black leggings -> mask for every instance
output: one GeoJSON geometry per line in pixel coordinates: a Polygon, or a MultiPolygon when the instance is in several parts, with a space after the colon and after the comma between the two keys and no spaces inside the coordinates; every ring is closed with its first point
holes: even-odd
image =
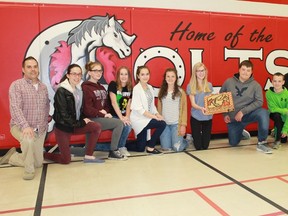
{"type": "Polygon", "coordinates": [[[144,151],[146,146],[152,148],[154,148],[156,144],[157,141],[164,130],[166,126],[166,125],[165,121],[160,121],[153,119],[151,119],[147,126],[137,135],[137,142],[136,151],[142,152],[144,151]],[[147,131],[148,129],[152,129],[153,132],[151,132],[151,138],[147,143],[147,131]]]}
{"type": "Polygon", "coordinates": [[[192,117],[191,116],[190,121],[192,132],[192,134],[194,145],[197,151],[198,150],[203,150],[208,149],[210,141],[211,136],[212,124],[212,118],[211,120],[203,121],[199,121],[196,119],[192,117]]]}
{"type": "Polygon", "coordinates": [[[270,113],[270,120],[271,118],[274,122],[274,127],[276,128],[275,141],[280,141],[280,138],[282,143],[285,143],[287,141],[287,137],[283,138],[281,138],[281,132],[283,127],[284,123],[282,120],[281,115],[280,113],[270,113]]]}

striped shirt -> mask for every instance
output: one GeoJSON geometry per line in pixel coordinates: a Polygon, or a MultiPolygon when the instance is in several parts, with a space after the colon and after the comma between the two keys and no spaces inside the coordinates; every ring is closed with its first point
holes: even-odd
{"type": "Polygon", "coordinates": [[[172,98],[172,92],[168,92],[166,97],[163,97],[162,100],[162,114],[164,118],[166,123],[169,125],[173,124],[177,124],[179,119],[180,103],[180,97],[175,97],[174,101],[172,98]]]}
{"type": "Polygon", "coordinates": [[[38,130],[40,134],[47,131],[48,124],[49,108],[49,104],[48,91],[46,85],[45,85],[39,81],[38,90],[32,85],[32,81],[24,78],[16,80],[12,83],[9,89],[10,112],[11,116],[10,127],[17,125],[23,130],[24,128],[31,127],[38,130]]]}

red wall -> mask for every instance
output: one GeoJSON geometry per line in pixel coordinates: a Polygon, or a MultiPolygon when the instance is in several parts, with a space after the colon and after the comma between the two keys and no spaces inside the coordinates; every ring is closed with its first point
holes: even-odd
{"type": "MultiPolygon", "coordinates": [[[[116,68],[122,65],[130,67],[133,74],[139,65],[146,63],[151,68],[151,84],[156,88],[160,86],[164,71],[168,67],[175,66],[180,72],[180,83],[185,90],[189,81],[192,65],[199,61],[203,61],[209,69],[209,80],[217,91],[225,80],[237,72],[239,62],[249,58],[254,64],[254,76],[263,87],[263,93],[270,85],[270,78],[276,72],[288,73],[288,51],[287,30],[288,18],[219,13],[155,9],[85,6],[66,6],[57,5],[0,3],[0,33],[1,67],[2,79],[0,87],[0,106],[1,114],[0,137],[0,148],[7,148],[18,145],[15,139],[10,135],[9,126],[10,121],[8,91],[11,82],[21,77],[21,62],[25,56],[32,55],[39,60],[41,71],[41,78],[48,87],[52,103],[54,91],[52,85],[54,79],[61,75],[60,71],[70,63],[72,58],[80,52],[79,48],[70,53],[69,47],[64,47],[67,41],[69,32],[83,21],[93,16],[107,16],[124,21],[121,25],[124,29],[124,34],[136,36],[132,43],[127,45],[131,50],[123,50],[123,46],[115,40],[110,38],[96,44],[96,52],[89,50],[89,55],[92,61],[95,56],[105,64],[105,78],[108,83],[113,78],[116,68]]],[[[221,114],[216,114],[213,121],[213,133],[226,133],[226,127],[221,114]]],[[[255,124],[247,129],[255,130],[255,124]]],[[[90,59],[82,59],[79,63],[84,62],[90,59]]],[[[84,41],[90,36],[86,33],[84,41]]]]}

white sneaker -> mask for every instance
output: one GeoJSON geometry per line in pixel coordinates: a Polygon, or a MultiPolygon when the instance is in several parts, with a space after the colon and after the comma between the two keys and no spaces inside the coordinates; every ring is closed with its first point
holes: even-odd
{"type": "Polygon", "coordinates": [[[258,142],[257,147],[257,151],[264,152],[262,153],[268,154],[272,154],[272,150],[271,148],[267,146],[267,141],[261,141],[263,142],[258,142]]]}
{"type": "Polygon", "coordinates": [[[242,140],[247,140],[251,138],[250,134],[247,130],[243,129],[242,134],[242,140]]]}
{"type": "Polygon", "coordinates": [[[128,152],[128,151],[126,147],[123,147],[119,148],[120,153],[125,156],[127,157],[132,155],[128,152]]]}
{"type": "Polygon", "coordinates": [[[180,141],[178,141],[178,142],[174,144],[174,149],[175,147],[176,152],[178,152],[181,144],[180,145],[180,141]]]}

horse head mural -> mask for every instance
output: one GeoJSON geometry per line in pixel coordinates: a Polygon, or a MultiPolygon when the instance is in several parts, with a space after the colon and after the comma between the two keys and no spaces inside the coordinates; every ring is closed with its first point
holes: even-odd
{"type": "MultiPolygon", "coordinates": [[[[87,19],[81,20],[75,20],[62,22],[49,27],[37,35],[28,48],[25,56],[33,56],[39,60],[40,68],[40,78],[47,86],[51,103],[53,103],[53,99],[56,88],[61,79],[66,73],[68,65],[75,63],[80,65],[84,71],[85,65],[87,62],[96,60],[102,63],[104,68],[103,80],[99,80],[104,84],[111,82],[110,81],[115,80],[116,70],[116,64],[110,59],[116,54],[118,59],[125,59],[131,55],[131,46],[136,38],[136,35],[127,35],[122,25],[124,21],[115,19],[115,16],[109,16],[108,14],[105,16],[93,16],[87,19]]],[[[53,110],[49,112],[54,111],[53,106],[51,106],[53,110]]]]}
{"type": "Polygon", "coordinates": [[[83,21],[69,32],[68,37],[66,41],[61,41],[55,52],[51,55],[50,72],[51,85],[55,89],[61,78],[65,73],[65,69],[69,64],[74,63],[79,64],[82,68],[89,61],[99,60],[103,65],[105,70],[104,77],[105,81],[108,83],[115,78],[115,67],[114,63],[110,61],[111,53],[103,52],[100,47],[108,47],[115,51],[121,59],[128,57],[131,53],[130,45],[132,44],[136,37],[135,35],[130,36],[126,34],[122,26],[122,20],[117,21],[114,16],[110,17],[108,15],[104,17],[98,16],[97,15],[83,21]],[[64,64],[63,60],[63,56],[66,60],[64,64]]]}

